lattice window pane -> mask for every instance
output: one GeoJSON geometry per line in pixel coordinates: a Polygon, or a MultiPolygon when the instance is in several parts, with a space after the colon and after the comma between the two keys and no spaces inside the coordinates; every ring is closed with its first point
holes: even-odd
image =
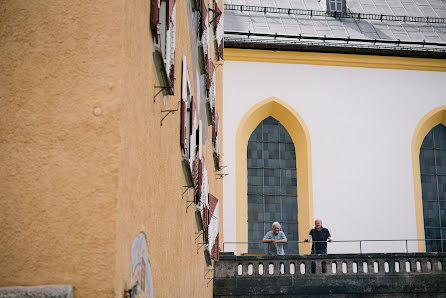
{"type": "MultiPolygon", "coordinates": [[[[282,224],[282,229],[289,239],[298,240],[297,205],[297,189],[295,148],[291,138],[287,131],[275,118],[268,117],[258,125],[250,137],[247,150],[248,176],[248,235],[249,241],[260,242],[266,232],[270,230],[272,222],[277,221],[282,224]]],[[[255,243],[248,245],[248,253],[265,253],[265,248],[261,245],[255,243]]],[[[292,253],[298,253],[298,244],[291,245],[292,253]]],[[[285,246],[286,251],[291,248],[285,246]]]]}
{"type": "Polygon", "coordinates": [[[423,200],[437,200],[438,196],[436,181],[436,176],[432,175],[421,175],[422,191],[422,196],[423,200]]]}
{"type": "Polygon", "coordinates": [[[438,202],[434,201],[426,201],[422,203],[424,204],[423,205],[424,223],[425,227],[438,227],[440,224],[439,209],[438,202]]]}
{"type": "Polygon", "coordinates": [[[440,123],[428,133],[423,141],[420,151],[420,164],[422,191],[423,210],[425,233],[426,239],[439,239],[437,240],[426,240],[426,250],[429,252],[433,251],[442,252],[446,252],[446,239],[444,231],[446,228],[446,127],[440,123]]]}
{"type": "Polygon", "coordinates": [[[437,173],[439,175],[446,175],[446,150],[442,149],[437,149],[439,150],[435,150],[436,163],[437,173]]]}
{"type": "Polygon", "coordinates": [[[248,195],[248,220],[251,221],[264,221],[264,205],[263,196],[259,195],[248,195]]]}
{"type": "Polygon", "coordinates": [[[432,130],[434,130],[435,140],[435,148],[438,149],[446,149],[446,126],[442,125],[438,125],[432,130]]]}
{"type": "Polygon", "coordinates": [[[421,174],[435,174],[435,165],[434,150],[426,149],[421,149],[420,152],[420,170],[421,174]]]}

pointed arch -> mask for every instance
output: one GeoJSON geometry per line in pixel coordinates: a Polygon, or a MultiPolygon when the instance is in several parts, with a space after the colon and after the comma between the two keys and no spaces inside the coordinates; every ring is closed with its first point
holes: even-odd
{"type": "MultiPolygon", "coordinates": [[[[416,217],[417,237],[419,239],[425,239],[422,193],[421,180],[419,154],[420,156],[420,149],[423,141],[426,136],[436,125],[441,124],[446,125],[446,106],[441,106],[434,109],[428,113],[421,119],[416,127],[413,135],[411,148],[412,154],[413,179],[414,183],[414,196],[416,217]]],[[[419,252],[426,252],[425,242],[423,241],[418,241],[418,248],[419,252]]]]}
{"type": "MultiPolygon", "coordinates": [[[[307,128],[303,120],[294,109],[283,101],[274,97],[270,97],[252,107],[244,116],[240,122],[236,135],[236,219],[237,217],[236,236],[237,242],[248,242],[247,182],[247,157],[246,152],[249,138],[254,130],[261,121],[270,116],[278,120],[285,128],[289,133],[293,141],[295,147],[296,157],[297,179],[298,183],[297,190],[298,203],[299,241],[303,241],[311,228],[313,219],[312,173],[311,168],[311,149],[310,136],[307,128]]],[[[309,253],[310,247],[306,245],[299,248],[300,253],[309,253]]],[[[247,252],[247,247],[237,247],[237,254],[247,252]]]]}

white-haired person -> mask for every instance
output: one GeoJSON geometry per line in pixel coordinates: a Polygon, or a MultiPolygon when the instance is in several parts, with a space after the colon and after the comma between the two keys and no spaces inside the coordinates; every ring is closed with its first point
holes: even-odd
{"type": "Polygon", "coordinates": [[[263,239],[262,240],[263,243],[269,243],[268,248],[268,255],[285,255],[285,253],[283,247],[283,243],[287,243],[287,239],[284,232],[280,230],[281,226],[278,222],[274,222],[272,225],[272,230],[266,233],[263,239]]]}
{"type": "Polygon", "coordinates": [[[312,229],[309,233],[308,238],[305,239],[306,242],[310,240],[314,241],[313,242],[311,252],[311,254],[327,254],[327,242],[331,242],[332,241],[330,233],[327,228],[323,228],[321,219],[316,219],[315,222],[315,228],[312,229]]]}

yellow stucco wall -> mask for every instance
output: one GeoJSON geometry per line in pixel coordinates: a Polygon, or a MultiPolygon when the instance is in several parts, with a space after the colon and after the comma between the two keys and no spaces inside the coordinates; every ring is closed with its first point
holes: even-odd
{"type": "MultiPolygon", "coordinates": [[[[157,83],[151,55],[152,45],[151,40],[140,38],[144,36],[151,36],[149,29],[149,1],[127,2],[123,51],[124,55],[123,81],[122,86],[123,92],[120,129],[121,133],[121,152],[118,208],[120,211],[117,226],[117,277],[114,282],[117,294],[130,287],[130,256],[132,240],[140,231],[144,231],[147,237],[150,263],[153,277],[154,293],[155,297],[210,297],[212,293],[212,283],[205,279],[205,261],[202,248],[197,251],[201,237],[197,239],[196,228],[192,205],[186,213],[186,208],[193,199],[193,189],[189,190],[182,199],[183,186],[186,185],[181,165],[180,136],[180,111],[165,117],[160,127],[161,118],[165,115],[160,110],[177,109],[181,94],[181,63],[185,54],[192,86],[195,90],[195,75],[190,50],[191,46],[187,24],[187,1],[177,1],[177,24],[175,66],[175,95],[167,97],[164,105],[162,95],[158,95],[154,104],[153,97],[158,90],[152,87],[157,83]]],[[[204,155],[208,172],[210,192],[222,200],[222,180],[216,180],[212,155],[212,144],[209,138],[204,155]]],[[[222,105],[221,87],[222,77],[219,69],[218,84],[220,92],[217,105],[221,117],[222,105]]],[[[211,126],[209,126],[209,135],[211,135],[211,126]]]]}
{"type": "Polygon", "coordinates": [[[119,153],[120,65],[121,1],[14,1],[0,1],[0,150],[0,286],[55,284],[74,284],[76,297],[111,297],[115,292],[110,282],[114,277],[116,206],[116,189],[119,171],[119,153]],[[96,117],[93,110],[100,107],[102,114],[96,117]]]}
{"type": "MultiPolygon", "coordinates": [[[[175,65],[175,95],[167,97],[165,106],[160,95],[153,103],[157,82],[152,59],[152,36],[150,30],[150,1],[36,1],[13,0],[0,2],[0,129],[0,286],[56,284],[72,284],[75,288],[75,297],[122,297],[124,289],[130,288],[132,240],[142,231],[147,236],[155,297],[211,297],[213,284],[204,278],[206,268],[202,248],[197,252],[195,219],[192,206],[186,214],[186,200],[192,200],[192,189],[182,198],[184,178],[181,168],[180,133],[180,112],[169,115],[160,127],[161,110],[176,108],[181,95],[181,63],[184,55],[191,61],[187,8],[189,1],[177,1],[177,23],[175,65]]],[[[222,199],[222,182],[216,179],[212,157],[212,144],[209,139],[205,152],[211,193],[222,199]]],[[[217,94],[221,128],[222,92],[222,67],[217,67],[217,94]]],[[[195,79],[192,63],[188,63],[190,78],[195,79]]],[[[220,242],[222,239],[222,204],[220,210],[220,242]]]]}

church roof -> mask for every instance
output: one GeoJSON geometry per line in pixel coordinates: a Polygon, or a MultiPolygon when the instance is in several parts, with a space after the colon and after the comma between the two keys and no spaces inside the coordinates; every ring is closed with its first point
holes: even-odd
{"type": "Polygon", "coordinates": [[[277,49],[307,51],[362,53],[403,56],[446,58],[446,1],[442,0],[347,0],[345,13],[326,11],[325,2],[316,0],[224,0],[225,6],[225,47],[277,49]]]}

